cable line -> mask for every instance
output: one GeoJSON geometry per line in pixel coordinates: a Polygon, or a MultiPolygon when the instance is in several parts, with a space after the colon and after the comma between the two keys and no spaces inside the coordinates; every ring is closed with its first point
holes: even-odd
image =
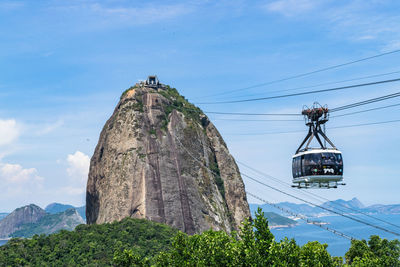
{"type": "Polygon", "coordinates": [[[217,119],[213,119],[213,121],[243,121],[247,122],[252,121],[277,121],[281,122],[286,121],[304,121],[301,119],[294,120],[286,119],[231,119],[219,118],[215,118],[217,119]]]}
{"type": "Polygon", "coordinates": [[[400,52],[400,49],[399,49],[387,52],[355,60],[340,64],[330,66],[312,71],[299,74],[287,77],[258,84],[251,86],[236,89],[223,92],[206,96],[200,98],[202,98],[216,96],[228,94],[239,91],[242,91],[254,88],[260,87],[277,83],[289,80],[303,77],[322,72],[330,70],[349,65],[368,60],[400,52]]]}
{"type": "MultiPolygon", "coordinates": [[[[382,121],[378,122],[366,123],[350,125],[346,125],[334,127],[331,127],[327,128],[328,130],[333,129],[348,128],[364,126],[373,125],[386,124],[391,123],[400,122],[400,119],[395,119],[397,120],[382,121]]],[[[300,133],[302,133],[305,131],[303,130],[295,130],[293,131],[288,131],[274,132],[254,133],[249,133],[229,134],[225,134],[227,135],[234,136],[261,135],[280,134],[300,133]]]]}
{"type": "MultiPolygon", "coordinates": [[[[331,112],[335,112],[356,107],[364,105],[382,101],[398,97],[400,96],[400,92],[390,94],[379,97],[373,98],[358,102],[338,107],[328,110],[331,112]]],[[[210,114],[231,115],[235,115],[258,116],[302,116],[299,112],[298,114],[292,113],[275,114],[273,113],[240,113],[224,112],[208,111],[204,112],[210,114]]],[[[400,104],[392,104],[394,105],[389,105],[381,107],[373,108],[365,110],[343,114],[332,116],[332,118],[356,114],[371,111],[388,108],[390,107],[399,106],[400,104]]],[[[251,121],[253,120],[242,120],[245,121],[251,121]]],[[[254,120],[255,122],[259,120],[254,120]]],[[[297,120],[292,120],[295,121],[297,120]]]]}
{"type": "MultiPolygon", "coordinates": [[[[399,106],[400,106],[400,103],[396,104],[388,105],[385,106],[368,109],[359,111],[346,113],[338,115],[330,116],[330,118],[334,118],[352,115],[378,110],[383,109],[399,106]]],[[[296,119],[298,120],[292,119],[231,119],[221,118],[217,118],[212,120],[229,121],[242,121],[246,122],[257,121],[303,121],[303,119],[296,119]]],[[[234,113],[232,113],[227,113],[227,115],[238,115],[234,113]]],[[[246,114],[249,115],[255,115],[253,114],[246,114]]],[[[298,114],[292,114],[295,115],[300,115],[298,114]]]]}
{"type": "Polygon", "coordinates": [[[398,104],[389,105],[375,108],[373,108],[365,110],[363,110],[355,112],[351,112],[343,114],[332,116],[329,117],[332,118],[341,117],[345,116],[357,114],[376,110],[384,109],[397,106],[400,106],[400,103],[398,104]]]}
{"type": "Polygon", "coordinates": [[[309,204],[327,211],[332,213],[352,220],[366,225],[386,232],[397,236],[400,236],[400,234],[391,230],[382,227],[353,217],[336,211],[322,206],[311,202],[284,191],[276,188],[260,181],[252,177],[241,172],[241,176],[242,175],[262,185],[281,193],[301,201],[305,203],[309,204]]]}
{"type": "Polygon", "coordinates": [[[363,126],[372,125],[385,124],[389,123],[400,122],[400,119],[396,119],[396,120],[383,121],[379,122],[366,123],[351,125],[334,127],[326,128],[328,129],[332,129],[345,128],[349,128],[363,126]]]}
{"type": "Polygon", "coordinates": [[[400,92],[399,92],[379,97],[374,98],[358,102],[342,106],[335,108],[329,110],[329,112],[336,112],[342,110],[356,107],[368,104],[377,102],[382,101],[400,96],[400,92]]]}
{"type": "MultiPolygon", "coordinates": [[[[323,83],[306,86],[297,87],[288,89],[278,90],[268,91],[268,93],[276,93],[281,92],[292,91],[302,89],[313,88],[321,86],[335,84],[352,81],[362,80],[372,78],[385,76],[400,73],[400,71],[393,71],[395,72],[384,73],[366,76],[355,78],[338,81],[330,82],[323,83]]],[[[238,96],[230,97],[227,99],[234,99],[242,97],[251,96],[263,95],[265,93],[259,93],[255,94],[249,94],[238,96]]]]}
{"type": "Polygon", "coordinates": [[[246,191],[247,194],[261,201],[265,204],[267,204],[276,208],[288,214],[296,217],[301,219],[309,224],[312,224],[319,227],[324,229],[336,235],[340,236],[349,240],[354,240],[357,239],[353,237],[336,230],[330,228],[322,224],[322,222],[317,222],[309,219],[305,216],[300,214],[295,213],[287,209],[285,209],[276,204],[272,203],[261,198],[253,194],[248,191],[246,191]]]}
{"type": "Polygon", "coordinates": [[[266,97],[256,98],[238,100],[228,101],[207,102],[203,102],[195,103],[196,104],[231,104],[236,103],[251,102],[264,100],[268,100],[282,98],[292,97],[296,96],[314,94],[326,92],[336,91],[341,90],[361,87],[387,83],[396,82],[400,81],[400,77],[395,79],[386,80],[371,82],[367,83],[344,86],[332,88],[309,91],[297,93],[266,97]]]}
{"type": "Polygon", "coordinates": [[[230,115],[236,115],[253,116],[303,116],[302,114],[298,113],[260,113],[240,113],[224,112],[208,111],[204,111],[204,113],[213,114],[230,115]]]}
{"type": "MultiPolygon", "coordinates": [[[[355,209],[351,207],[346,206],[340,203],[330,202],[332,201],[320,195],[307,191],[299,191],[299,192],[313,196],[314,199],[319,198],[329,202],[336,205],[341,206],[347,209],[352,211],[363,215],[368,217],[382,222],[395,227],[400,228],[400,226],[397,225],[387,221],[368,214],[357,209],[355,209]]],[[[278,178],[273,177],[258,170],[244,163],[237,160],[235,161],[253,171],[261,175],[266,178],[268,178],[279,183],[289,187],[291,189],[292,189],[291,184],[285,182],[278,178]]],[[[343,210],[336,208],[340,211],[345,212],[343,210]]]]}

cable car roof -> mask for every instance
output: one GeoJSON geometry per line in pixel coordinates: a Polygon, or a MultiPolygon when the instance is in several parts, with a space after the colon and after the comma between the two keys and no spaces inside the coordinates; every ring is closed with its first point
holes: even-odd
{"type": "Polygon", "coordinates": [[[292,158],[294,158],[302,155],[309,154],[326,153],[333,153],[340,154],[342,153],[338,150],[333,148],[329,148],[323,149],[319,148],[317,149],[309,149],[305,151],[301,151],[293,156],[292,158]]]}

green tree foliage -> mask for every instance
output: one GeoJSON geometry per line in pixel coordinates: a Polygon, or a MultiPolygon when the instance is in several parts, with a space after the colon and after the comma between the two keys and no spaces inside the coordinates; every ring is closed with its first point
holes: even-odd
{"type": "Polygon", "coordinates": [[[345,254],[346,263],[356,266],[400,266],[400,242],[398,239],[390,241],[386,239],[381,239],[378,235],[373,235],[368,242],[365,240],[353,240],[350,247],[349,251],[345,254]]]}
{"type": "MultiPolygon", "coordinates": [[[[170,246],[172,237],[176,234],[177,231],[166,225],[138,219],[127,218],[121,221],[109,224],[93,225],[80,225],[73,231],[62,231],[58,233],[49,235],[36,235],[29,239],[12,239],[5,245],[0,248],[0,266],[19,266],[23,265],[38,266],[112,266],[114,256],[122,255],[129,259],[131,255],[124,255],[134,250],[134,255],[140,255],[140,259],[152,256],[157,253],[166,249],[170,246]]],[[[134,257],[135,258],[129,262],[132,266],[138,260],[134,257]]]]}
{"type": "Polygon", "coordinates": [[[334,266],[336,261],[329,254],[326,250],[327,244],[323,245],[317,242],[311,242],[300,248],[294,240],[285,239],[280,242],[276,242],[268,227],[268,223],[261,209],[258,209],[254,221],[247,220],[243,223],[240,233],[229,235],[222,231],[207,231],[200,235],[188,236],[180,232],[175,238],[170,250],[161,253],[153,259],[153,265],[158,266],[334,266]]]}

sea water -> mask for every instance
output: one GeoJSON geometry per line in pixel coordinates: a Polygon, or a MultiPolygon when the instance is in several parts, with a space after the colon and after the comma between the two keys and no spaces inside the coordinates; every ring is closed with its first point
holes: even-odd
{"type": "Polygon", "coordinates": [[[8,240],[4,240],[0,239],[0,246],[1,246],[7,243],[8,240]]]}
{"type": "MultiPolygon", "coordinates": [[[[328,244],[328,248],[327,249],[332,256],[344,256],[350,247],[350,240],[344,238],[336,235],[315,225],[309,224],[299,219],[296,226],[288,228],[279,228],[271,229],[276,241],[279,241],[285,237],[294,238],[299,245],[303,245],[309,241],[316,241],[328,244]]],[[[341,216],[324,216],[326,217],[310,218],[319,221],[329,223],[323,226],[325,226],[343,233],[358,239],[364,239],[369,240],[370,235],[378,235],[382,238],[393,239],[400,239],[400,237],[390,233],[362,224],[341,216]]],[[[400,214],[389,215],[380,214],[372,216],[399,226],[396,227],[374,219],[361,215],[348,215],[356,218],[381,227],[391,230],[400,234],[400,214]]]]}

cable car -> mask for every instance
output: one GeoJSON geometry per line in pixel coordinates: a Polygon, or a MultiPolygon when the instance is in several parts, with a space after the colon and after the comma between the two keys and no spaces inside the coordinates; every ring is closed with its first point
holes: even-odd
{"type": "Polygon", "coordinates": [[[293,187],[302,188],[337,188],[338,185],[346,185],[343,182],[343,159],[342,154],[329,139],[321,129],[321,125],[324,125],[329,120],[329,111],[327,107],[323,107],[317,103],[314,103],[313,107],[303,109],[302,114],[305,116],[306,124],[309,128],[309,132],[297,150],[292,160],[293,187]],[[318,142],[320,146],[319,148],[310,148],[309,146],[314,137],[318,142]],[[330,148],[325,145],[327,141],[331,146],[330,148]],[[324,142],[322,142],[321,137],[323,138],[324,142]],[[302,148],[305,143],[306,147],[302,148]]]}

